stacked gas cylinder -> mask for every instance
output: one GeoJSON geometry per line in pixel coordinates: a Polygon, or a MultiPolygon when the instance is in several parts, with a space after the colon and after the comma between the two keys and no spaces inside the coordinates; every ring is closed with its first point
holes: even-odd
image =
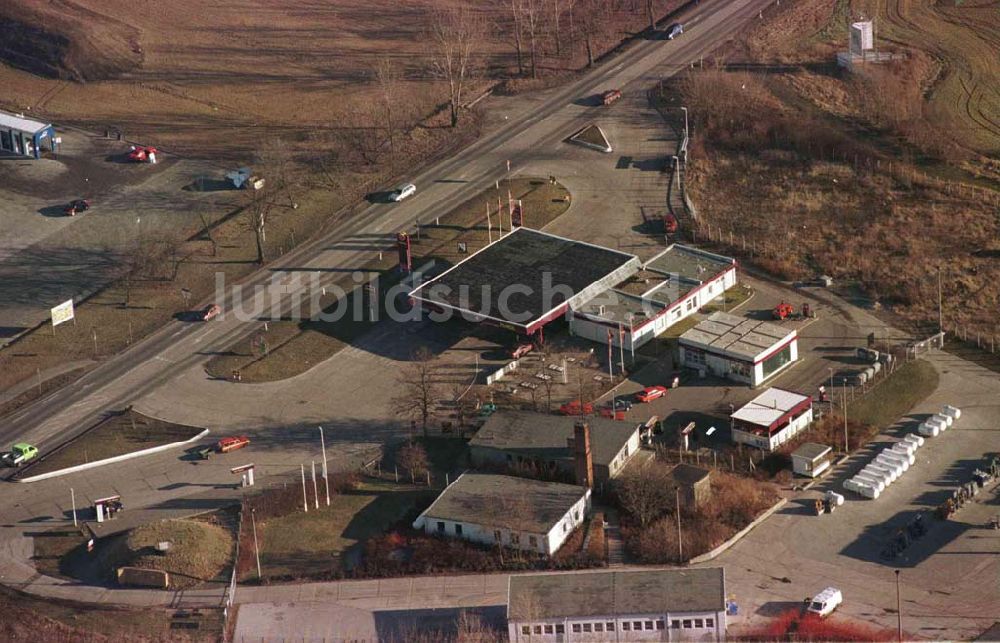
{"type": "Polygon", "coordinates": [[[928,437],[935,437],[940,433],[951,427],[954,422],[961,417],[961,409],[946,404],[941,411],[919,425],[917,430],[920,435],[928,437]]]}

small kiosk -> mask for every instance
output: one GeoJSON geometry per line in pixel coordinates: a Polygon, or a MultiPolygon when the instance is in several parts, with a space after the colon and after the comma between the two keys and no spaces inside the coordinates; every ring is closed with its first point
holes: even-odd
{"type": "Polygon", "coordinates": [[[792,453],[793,472],[798,475],[814,478],[823,474],[831,465],[832,448],[826,445],[808,442],[803,444],[792,453]]]}

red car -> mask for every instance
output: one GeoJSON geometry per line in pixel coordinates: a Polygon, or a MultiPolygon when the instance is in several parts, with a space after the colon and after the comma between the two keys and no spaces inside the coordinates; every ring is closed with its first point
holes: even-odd
{"type": "Polygon", "coordinates": [[[605,406],[600,409],[600,415],[603,417],[620,421],[624,421],[626,418],[626,412],[620,409],[618,410],[614,410],[609,406],[605,406]]]}
{"type": "Polygon", "coordinates": [[[518,345],[510,350],[510,357],[513,359],[518,359],[531,352],[534,348],[533,344],[529,343],[523,343],[518,345]]]}
{"type": "Polygon", "coordinates": [[[85,199],[78,199],[70,202],[64,209],[65,214],[69,216],[74,216],[78,213],[86,211],[90,209],[91,205],[89,201],[85,199]]]}
{"type": "Polygon", "coordinates": [[[609,105],[613,103],[622,98],[622,94],[620,90],[616,89],[612,89],[604,92],[601,96],[601,98],[603,105],[609,105]]]}
{"type": "Polygon", "coordinates": [[[232,436],[230,437],[225,437],[219,440],[216,446],[216,450],[220,453],[226,453],[243,448],[249,445],[250,439],[246,436],[232,436]]]}
{"type": "Polygon", "coordinates": [[[585,415],[589,415],[593,413],[593,404],[588,402],[583,404],[578,400],[573,400],[559,407],[559,412],[564,415],[574,416],[585,415]]]}
{"type": "Polygon", "coordinates": [[[656,385],[655,386],[646,387],[646,388],[636,394],[636,401],[643,403],[647,403],[664,396],[667,394],[667,390],[666,386],[656,385]]]}
{"type": "Polygon", "coordinates": [[[154,147],[146,146],[132,146],[131,150],[128,156],[128,160],[135,162],[148,162],[155,163],[156,155],[158,154],[158,150],[154,147]]]}
{"type": "Polygon", "coordinates": [[[677,232],[678,228],[678,223],[676,218],[671,214],[668,213],[663,215],[664,230],[668,234],[673,234],[677,232]]]}

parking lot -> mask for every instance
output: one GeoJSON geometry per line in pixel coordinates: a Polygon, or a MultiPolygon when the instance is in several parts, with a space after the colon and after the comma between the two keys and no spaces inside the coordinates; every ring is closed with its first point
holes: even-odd
{"type": "Polygon", "coordinates": [[[9,156],[0,157],[0,296],[6,304],[0,312],[0,344],[46,318],[49,307],[71,297],[88,294],[107,282],[118,272],[124,256],[144,238],[185,238],[197,230],[202,213],[212,222],[237,204],[239,193],[229,190],[206,192],[185,189],[201,176],[221,177],[224,171],[204,161],[178,158],[162,152],[156,165],[128,162],[129,143],[73,129],[58,129],[62,142],[57,157],[35,160],[9,156]],[[63,211],[69,200],[84,199],[91,201],[91,209],[72,218],[63,211]]]}

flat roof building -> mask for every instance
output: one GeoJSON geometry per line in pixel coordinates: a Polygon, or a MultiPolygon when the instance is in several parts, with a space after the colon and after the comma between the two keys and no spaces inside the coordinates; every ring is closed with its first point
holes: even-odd
{"type": "Polygon", "coordinates": [[[791,454],[793,469],[793,473],[810,477],[816,477],[821,475],[831,467],[831,459],[832,447],[817,443],[808,442],[801,445],[791,454]]]}
{"type": "Polygon", "coordinates": [[[616,346],[622,345],[631,350],[646,343],[674,324],[698,311],[737,283],[736,264],[734,259],[675,243],[645,263],[642,268],[615,285],[600,292],[588,301],[573,306],[569,316],[571,333],[606,344],[609,340],[616,346]]]}
{"type": "Polygon", "coordinates": [[[740,443],[770,451],[783,444],[809,425],[813,420],[812,398],[801,394],[777,388],[768,388],[752,400],[731,415],[733,442],[740,443]]]}
{"type": "Polygon", "coordinates": [[[581,304],[639,269],[639,259],[634,255],[526,228],[521,226],[409,293],[411,298],[433,309],[455,311],[470,320],[491,322],[527,335],[532,335],[547,323],[564,315],[571,306],[581,304]]]}
{"type": "Polygon", "coordinates": [[[20,155],[40,158],[43,144],[47,140],[50,151],[55,148],[55,131],[51,124],[24,117],[20,114],[12,114],[5,112],[0,112],[0,150],[20,155]]]}
{"type": "Polygon", "coordinates": [[[680,360],[682,365],[710,374],[743,382],[755,387],[787,368],[798,358],[797,331],[773,323],[748,319],[723,312],[717,312],[680,336],[679,340],[680,360]]]}
{"type": "Polygon", "coordinates": [[[724,640],[726,631],[726,603],[724,568],[673,569],[578,573],[554,573],[511,576],[509,581],[507,614],[509,639],[512,643],[534,641],[635,641],[724,640]]]}
{"type": "MultiPolygon", "coordinates": [[[[570,475],[575,473],[574,453],[572,448],[575,426],[581,420],[573,417],[522,411],[498,411],[489,417],[469,443],[473,463],[480,468],[488,464],[512,466],[533,466],[546,471],[560,471],[570,475]]],[[[601,417],[588,417],[585,422],[589,428],[589,439],[595,483],[602,484],[618,475],[640,448],[640,434],[641,424],[618,421],[601,417]]]]}
{"type": "Polygon", "coordinates": [[[550,555],[556,552],[570,534],[585,521],[591,505],[591,489],[582,486],[548,482],[510,476],[469,472],[463,474],[442,491],[436,500],[414,522],[413,527],[429,534],[459,538],[486,545],[498,545],[550,555]]]}

